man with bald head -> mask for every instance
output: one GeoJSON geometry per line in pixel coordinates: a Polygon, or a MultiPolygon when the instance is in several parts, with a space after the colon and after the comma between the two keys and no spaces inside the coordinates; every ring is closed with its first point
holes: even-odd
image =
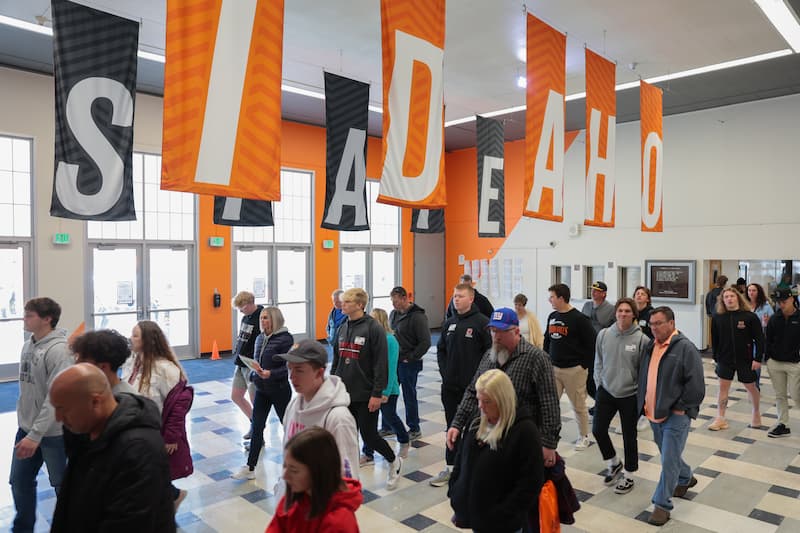
{"type": "Polygon", "coordinates": [[[89,363],[79,363],[59,373],[51,383],[50,396],[57,420],[73,433],[88,435],[88,440],[71,454],[57,502],[51,532],[86,532],[112,530],[116,532],[172,532],[176,531],[168,461],[160,431],[160,417],[157,406],[146,398],[125,393],[114,396],[107,378],[99,368],[89,363]]]}

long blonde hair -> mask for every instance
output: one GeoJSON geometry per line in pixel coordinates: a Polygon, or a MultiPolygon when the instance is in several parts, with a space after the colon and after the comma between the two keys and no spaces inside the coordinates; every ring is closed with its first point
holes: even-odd
{"type": "Polygon", "coordinates": [[[383,328],[388,334],[394,334],[389,323],[389,319],[387,314],[385,310],[381,308],[374,308],[371,313],[371,315],[383,328]]]}
{"type": "Polygon", "coordinates": [[[716,311],[718,315],[724,314],[728,312],[723,300],[724,293],[730,292],[736,295],[740,311],[751,311],[750,305],[742,293],[732,287],[729,287],[722,290],[718,296],[716,307],[716,311]]]}
{"type": "Polygon", "coordinates": [[[498,445],[513,425],[516,417],[517,397],[512,382],[505,372],[498,369],[491,369],[482,374],[478,379],[475,386],[476,390],[488,396],[499,408],[499,421],[489,430],[489,423],[485,415],[481,414],[478,435],[482,436],[482,440],[488,444],[492,450],[497,450],[498,445]]]}

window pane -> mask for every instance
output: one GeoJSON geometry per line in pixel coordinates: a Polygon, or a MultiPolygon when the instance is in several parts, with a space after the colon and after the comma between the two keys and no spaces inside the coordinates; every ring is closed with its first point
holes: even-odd
{"type": "Polygon", "coordinates": [[[7,137],[0,137],[0,170],[7,171],[11,171],[13,167],[12,160],[12,139],[7,137]]]}
{"type": "Polygon", "coordinates": [[[395,281],[396,277],[395,272],[395,253],[386,251],[372,251],[372,289],[374,297],[388,297],[391,290],[396,284],[395,281]]]}
{"type": "Polygon", "coordinates": [[[265,305],[269,303],[273,300],[270,290],[269,261],[269,252],[263,249],[259,250],[245,250],[237,249],[236,256],[236,293],[243,291],[248,291],[253,293],[255,297],[255,303],[265,305]]]}
{"type": "Polygon", "coordinates": [[[284,317],[286,328],[294,335],[303,334],[307,332],[307,303],[294,303],[292,304],[283,304],[279,305],[281,311],[284,317]]]}
{"type": "Polygon", "coordinates": [[[0,136],[0,235],[20,237],[28,237],[32,236],[31,223],[31,183],[30,162],[32,146],[32,142],[27,139],[4,137],[0,136]]]}
{"type": "Polygon", "coordinates": [[[366,288],[366,251],[359,250],[353,251],[342,251],[341,256],[341,288],[345,290],[351,288],[366,288]]]}
{"type": "Polygon", "coordinates": [[[306,251],[284,250],[277,250],[277,270],[278,288],[277,300],[279,305],[284,302],[298,302],[307,300],[306,291],[306,251]]]}
{"type": "Polygon", "coordinates": [[[24,139],[13,139],[13,170],[20,172],[30,173],[31,147],[31,141],[24,139]]]}

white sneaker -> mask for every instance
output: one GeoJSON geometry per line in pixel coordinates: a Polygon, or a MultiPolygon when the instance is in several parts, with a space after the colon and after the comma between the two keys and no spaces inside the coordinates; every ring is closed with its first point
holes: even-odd
{"type": "Polygon", "coordinates": [[[643,431],[649,427],[650,426],[647,417],[641,415],[637,423],[637,430],[639,431],[643,431]]]}
{"type": "Polygon", "coordinates": [[[231,475],[231,478],[239,480],[254,480],[256,477],[254,470],[250,470],[249,466],[245,465],[237,472],[231,475]]]}
{"type": "Polygon", "coordinates": [[[577,451],[582,451],[586,449],[595,443],[587,436],[584,436],[577,439],[574,444],[574,449],[577,451]]]}
{"type": "Polygon", "coordinates": [[[389,471],[386,486],[387,490],[394,490],[397,486],[399,480],[400,474],[402,468],[403,460],[399,455],[397,455],[395,461],[389,464],[389,471]]]}
{"type": "Polygon", "coordinates": [[[397,454],[405,460],[408,456],[409,451],[410,447],[410,443],[402,443],[399,445],[399,449],[397,454]]]}
{"type": "Polygon", "coordinates": [[[450,468],[444,467],[446,468],[434,477],[430,479],[429,484],[434,487],[441,487],[447,485],[451,476],[450,468]]]}

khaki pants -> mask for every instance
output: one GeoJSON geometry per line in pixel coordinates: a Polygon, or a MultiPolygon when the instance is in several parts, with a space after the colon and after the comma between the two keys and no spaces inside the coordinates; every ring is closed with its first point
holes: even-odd
{"type": "Polygon", "coordinates": [[[800,363],[794,363],[778,361],[771,359],[767,359],[767,365],[775,394],[778,417],[778,422],[783,424],[788,427],[789,425],[789,418],[787,397],[790,393],[796,407],[800,405],[800,363]]]}
{"type": "Polygon", "coordinates": [[[564,368],[553,367],[558,397],[560,398],[565,390],[576,414],[580,437],[589,436],[588,408],[586,404],[587,393],[586,384],[589,370],[578,365],[574,367],[564,368]]]}

